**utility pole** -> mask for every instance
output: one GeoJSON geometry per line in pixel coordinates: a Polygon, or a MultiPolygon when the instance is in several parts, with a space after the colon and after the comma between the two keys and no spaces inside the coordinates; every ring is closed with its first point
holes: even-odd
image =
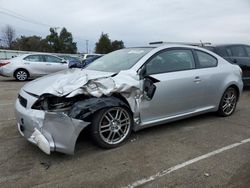
{"type": "Polygon", "coordinates": [[[88,41],[90,40],[85,40],[86,44],[86,52],[88,55],[88,41]]]}

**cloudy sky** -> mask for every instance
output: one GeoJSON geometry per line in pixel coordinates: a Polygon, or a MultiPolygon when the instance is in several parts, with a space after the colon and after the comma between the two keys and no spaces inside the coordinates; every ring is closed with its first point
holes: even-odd
{"type": "Polygon", "coordinates": [[[31,35],[46,36],[50,26],[59,28],[66,27],[73,35],[74,39],[78,45],[78,51],[85,51],[85,40],[89,40],[90,49],[93,49],[97,40],[102,32],[108,33],[112,40],[123,40],[126,46],[131,46],[144,45],[152,41],[165,41],[200,42],[198,41],[217,43],[245,43],[250,44],[250,0],[125,0],[47,0],[0,0],[0,29],[8,24],[15,28],[17,35],[31,35]]]}

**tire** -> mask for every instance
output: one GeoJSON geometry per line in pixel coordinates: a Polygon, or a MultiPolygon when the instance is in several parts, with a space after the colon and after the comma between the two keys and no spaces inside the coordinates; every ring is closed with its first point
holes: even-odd
{"type": "Polygon", "coordinates": [[[233,87],[229,87],[224,93],[221,99],[218,111],[217,112],[218,115],[225,117],[229,116],[233,114],[236,108],[237,104],[238,94],[237,90],[233,87]]]}
{"type": "Polygon", "coordinates": [[[14,76],[16,79],[16,80],[21,81],[26,81],[28,79],[29,75],[28,71],[27,71],[24,69],[19,69],[15,71],[14,76]]]}
{"type": "Polygon", "coordinates": [[[102,148],[109,149],[117,147],[123,144],[131,134],[132,126],[133,123],[131,113],[129,109],[123,106],[119,106],[117,107],[105,108],[95,113],[92,119],[92,123],[90,131],[91,131],[91,135],[94,141],[98,146],[102,148]]]}

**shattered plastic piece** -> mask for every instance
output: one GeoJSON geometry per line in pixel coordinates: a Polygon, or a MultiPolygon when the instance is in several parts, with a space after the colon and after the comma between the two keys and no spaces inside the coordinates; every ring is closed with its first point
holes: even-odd
{"type": "Polygon", "coordinates": [[[39,148],[47,154],[50,154],[50,145],[48,141],[41,133],[37,128],[35,128],[33,133],[30,138],[36,143],[39,148]]]}
{"type": "Polygon", "coordinates": [[[48,170],[51,165],[51,162],[40,162],[41,165],[45,167],[45,170],[48,170]]]}
{"type": "Polygon", "coordinates": [[[204,175],[207,177],[211,176],[208,174],[210,173],[205,172],[204,175]]]}
{"type": "Polygon", "coordinates": [[[132,142],[136,141],[136,138],[134,138],[129,141],[132,142]]]}

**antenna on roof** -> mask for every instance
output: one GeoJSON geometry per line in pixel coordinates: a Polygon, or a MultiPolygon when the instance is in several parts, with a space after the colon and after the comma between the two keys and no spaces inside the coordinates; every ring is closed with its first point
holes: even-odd
{"type": "Polygon", "coordinates": [[[200,40],[201,45],[203,48],[204,44],[202,42],[202,40],[200,40]]]}
{"type": "Polygon", "coordinates": [[[164,44],[166,42],[161,41],[157,41],[155,42],[151,42],[148,44],[152,45],[159,44],[164,44]]]}

